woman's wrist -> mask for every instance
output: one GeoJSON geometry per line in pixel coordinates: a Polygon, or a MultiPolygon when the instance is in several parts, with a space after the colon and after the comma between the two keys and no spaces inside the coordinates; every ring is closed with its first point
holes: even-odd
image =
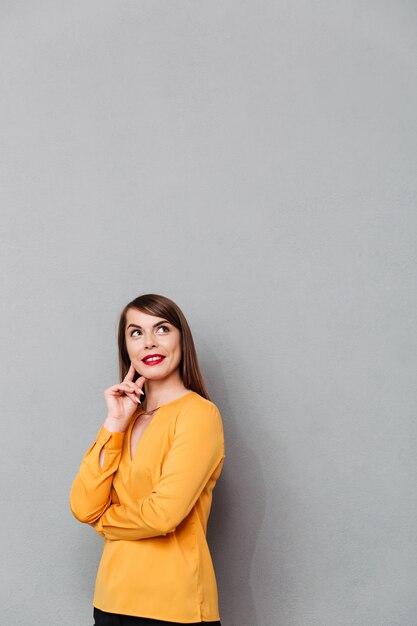
{"type": "Polygon", "coordinates": [[[126,428],[121,421],[110,417],[106,417],[106,418],[103,425],[105,429],[109,431],[110,432],[125,432],[126,428]]]}

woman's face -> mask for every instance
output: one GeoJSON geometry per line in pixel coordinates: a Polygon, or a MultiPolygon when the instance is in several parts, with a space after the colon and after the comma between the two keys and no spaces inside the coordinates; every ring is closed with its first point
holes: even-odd
{"type": "Polygon", "coordinates": [[[181,334],[177,328],[163,318],[150,315],[134,309],[129,309],[127,313],[125,334],[127,350],[131,361],[137,372],[146,379],[157,380],[165,378],[178,368],[182,356],[181,347],[181,334]],[[164,358],[145,363],[143,359],[153,355],[160,355],[164,358]]]}

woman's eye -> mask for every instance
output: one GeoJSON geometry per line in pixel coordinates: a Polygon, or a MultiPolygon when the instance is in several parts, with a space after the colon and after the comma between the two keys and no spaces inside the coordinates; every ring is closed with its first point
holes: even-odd
{"type": "MultiPolygon", "coordinates": [[[[135,336],[134,335],[134,333],[137,333],[142,334],[140,330],[138,329],[134,329],[130,334],[131,337],[135,336]]],[[[162,325],[157,328],[158,331],[162,328],[169,332],[169,328],[165,325],[162,325]]],[[[165,331],[164,333],[161,334],[165,334],[165,331]]]]}

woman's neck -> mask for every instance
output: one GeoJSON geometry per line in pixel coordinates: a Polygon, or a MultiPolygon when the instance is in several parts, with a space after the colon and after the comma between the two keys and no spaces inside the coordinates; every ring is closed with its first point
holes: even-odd
{"type": "Polygon", "coordinates": [[[186,388],[182,381],[175,383],[162,385],[160,381],[147,380],[145,384],[146,397],[144,401],[144,411],[150,411],[187,394],[190,390],[186,388]]]}

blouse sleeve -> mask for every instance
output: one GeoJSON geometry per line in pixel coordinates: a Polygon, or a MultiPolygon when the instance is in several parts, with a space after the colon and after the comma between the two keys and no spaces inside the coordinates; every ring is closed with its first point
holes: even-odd
{"type": "Polygon", "coordinates": [[[73,514],[79,521],[86,523],[94,523],[112,503],[110,495],[114,474],[118,468],[120,461],[125,432],[110,432],[102,425],[94,442],[82,459],[78,474],[73,482],[70,494],[70,507],[73,514]],[[99,457],[104,445],[105,451],[103,467],[100,467],[99,457]]]}
{"type": "Polygon", "coordinates": [[[92,525],[99,534],[111,540],[136,540],[163,535],[172,532],[188,514],[196,502],[207,483],[212,476],[216,478],[220,475],[224,460],[224,437],[221,416],[216,406],[212,403],[197,411],[192,406],[186,407],[178,415],[172,444],[161,471],[161,476],[148,496],[140,499],[131,504],[114,504],[107,508],[98,521],[92,525]]]}

